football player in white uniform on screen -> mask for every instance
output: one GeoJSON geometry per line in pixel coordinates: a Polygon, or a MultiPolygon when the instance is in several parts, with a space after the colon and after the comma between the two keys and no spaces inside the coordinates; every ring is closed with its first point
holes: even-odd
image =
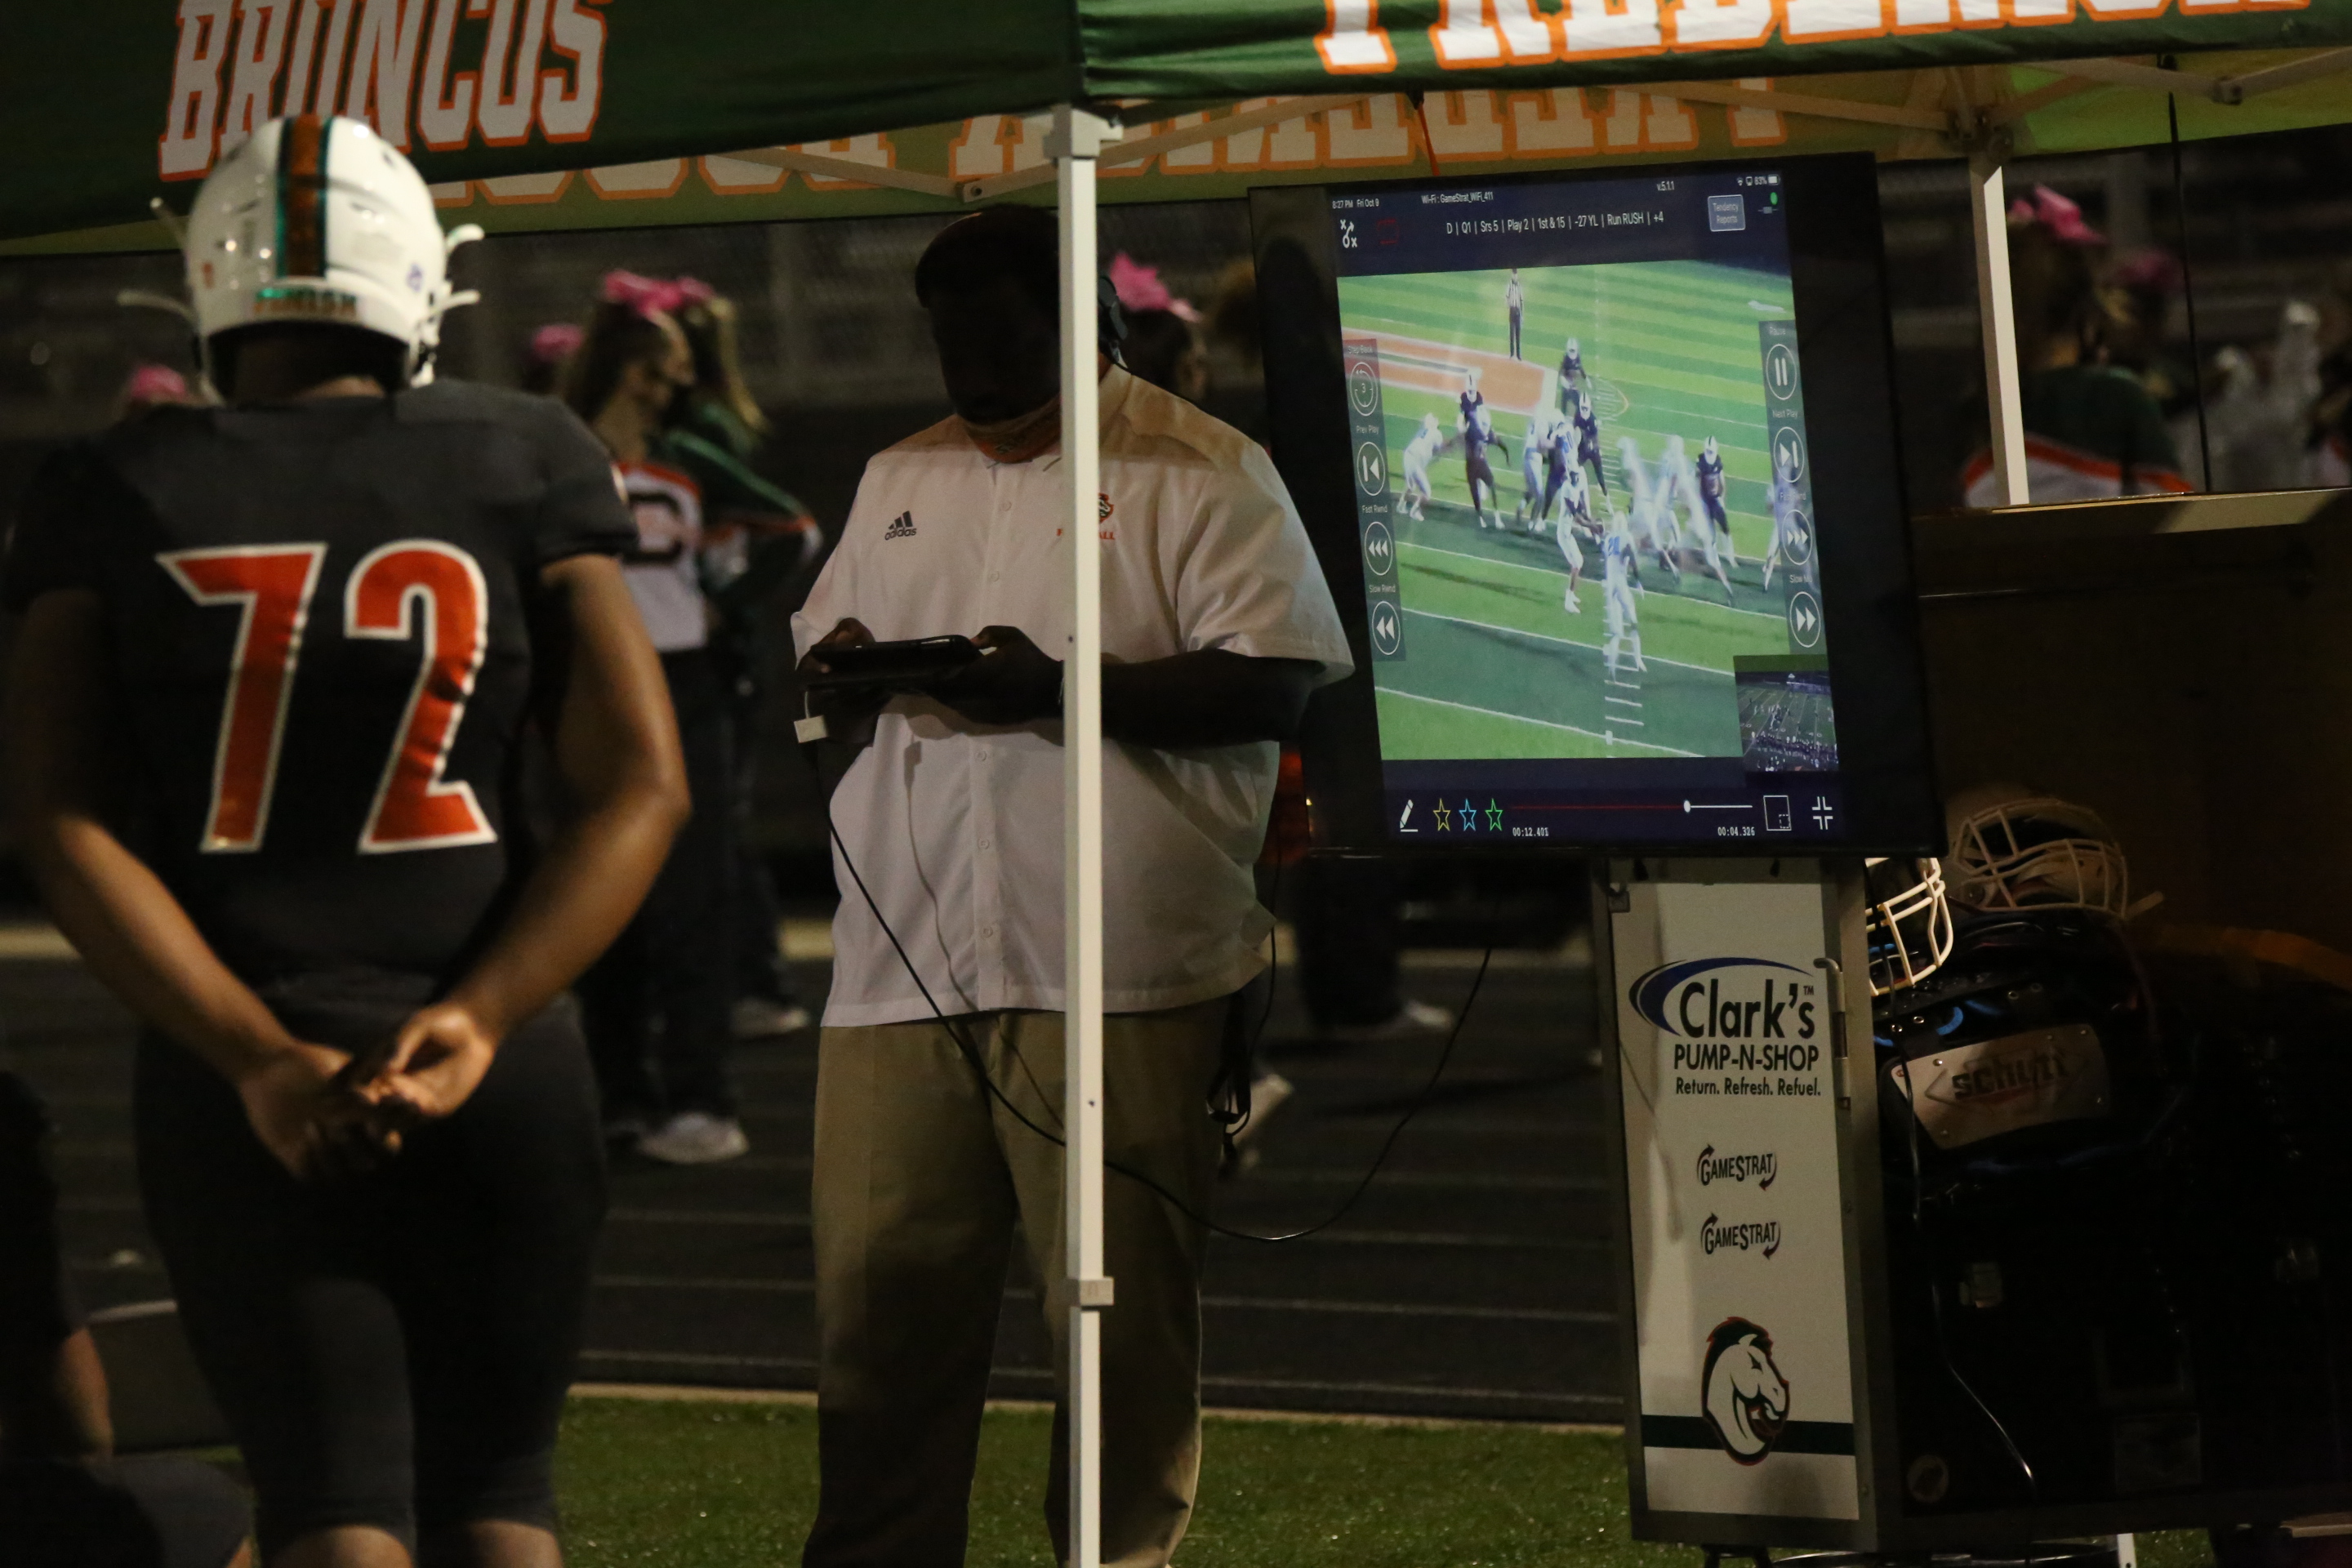
{"type": "Polygon", "coordinates": [[[1635,438],[1621,436],[1618,447],[1622,476],[1628,491],[1631,532],[1637,543],[1646,542],[1670,576],[1679,583],[1680,574],[1679,554],[1683,540],[1670,510],[1651,483],[1635,438]]]}
{"type": "Polygon", "coordinates": [[[1604,663],[1612,679],[1621,671],[1621,653],[1628,656],[1633,671],[1646,670],[1642,658],[1635,590],[1640,587],[1636,542],[1625,518],[1612,502],[1609,524],[1601,542],[1604,569],[1604,663]]]}
{"type": "Polygon", "coordinates": [[[1400,512],[1416,521],[1423,520],[1424,504],[1433,493],[1429,473],[1430,465],[1446,443],[1437,414],[1426,413],[1413,437],[1408,441],[1402,453],[1402,485],[1400,512]]]}
{"type": "Polygon", "coordinates": [[[1591,489],[1580,467],[1566,467],[1561,477],[1557,499],[1560,509],[1553,531],[1570,570],[1563,607],[1569,614],[1581,613],[1577,593],[1584,561],[1580,544],[1596,542],[1597,533],[1592,514],[1591,489]]]}
{"type": "Polygon", "coordinates": [[[1540,406],[1529,416],[1521,451],[1522,480],[1522,499],[1514,514],[1532,532],[1542,533],[1546,525],[1546,500],[1545,475],[1548,455],[1558,437],[1551,415],[1540,406]]]}

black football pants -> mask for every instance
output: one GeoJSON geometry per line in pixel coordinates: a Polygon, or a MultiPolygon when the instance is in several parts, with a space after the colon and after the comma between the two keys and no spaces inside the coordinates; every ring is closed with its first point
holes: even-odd
{"type": "MultiPolygon", "coordinates": [[[[555,1525],[551,1463],[557,1427],[583,1337],[593,1249],[604,1209],[604,1156],[590,1073],[571,1004],[560,1001],[509,1036],[477,1090],[451,1118],[411,1131],[397,1157],[361,1178],[299,1183],[258,1142],[235,1089],[185,1049],[149,1031],[138,1048],[134,1106],[142,1192],[194,1354],[232,1429],[258,1498],[258,1532],[265,1559],[302,1536],[331,1526],[374,1525],[410,1542],[480,1520],[555,1525]]],[[[264,997],[298,1037],[350,1051],[374,1045],[432,994],[433,985],[320,977],[264,986],[264,997]]]]}
{"type": "Polygon", "coordinates": [[[688,1110],[731,1116],[735,1104],[728,1068],[735,965],[731,908],[735,870],[730,727],[723,687],[706,650],[691,649],[661,655],[680,732],[693,811],[636,916],[576,986],[607,1119],[634,1114],[655,1119],[688,1110]]]}

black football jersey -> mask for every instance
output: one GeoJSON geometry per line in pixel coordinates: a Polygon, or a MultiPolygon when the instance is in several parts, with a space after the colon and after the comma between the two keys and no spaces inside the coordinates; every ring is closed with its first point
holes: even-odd
{"type": "Polygon", "coordinates": [[[134,842],[231,968],[249,980],[350,970],[454,976],[493,926],[523,865],[509,795],[534,679],[543,565],[583,552],[621,553],[636,537],[601,443],[555,401],[447,381],[385,397],[329,399],[234,409],[161,409],[58,455],[41,471],[8,551],[4,599],[19,612],[51,589],[94,590],[105,607],[118,698],[142,805],[134,842]]]}
{"type": "Polygon", "coordinates": [[[1710,499],[1721,500],[1725,493],[1725,476],[1723,464],[1719,456],[1711,458],[1703,451],[1696,461],[1696,476],[1702,494],[1710,499]]]}

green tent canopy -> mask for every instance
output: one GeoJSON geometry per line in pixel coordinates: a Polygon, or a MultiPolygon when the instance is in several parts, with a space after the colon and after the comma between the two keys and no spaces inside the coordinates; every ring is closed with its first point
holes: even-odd
{"type": "Polygon", "coordinates": [[[1196,140],[1104,163],[1106,200],[1226,195],[1273,179],[1438,163],[1465,172],[1521,163],[1864,146],[1886,155],[1948,155],[1988,110],[2027,147],[2081,149],[2162,137],[2164,89],[2181,91],[2185,135],[2217,134],[2352,118],[2352,98],[2329,73],[2352,60],[2352,0],[898,0],[885,10],[741,0],[175,0],[127,23],[121,7],[0,7],[0,57],[12,64],[0,124],[16,154],[0,178],[0,237],[101,229],[71,244],[156,242],[140,223],[155,195],[179,207],[221,150],[270,115],[309,109],[368,118],[492,229],[844,215],[958,205],[988,167],[1016,174],[1042,163],[1043,112],[1058,101],[1118,107],[1136,141],[1196,140]],[[1201,152],[1201,118],[1231,114],[1262,116],[1201,152]],[[789,170],[717,156],[756,148],[799,156],[789,170]],[[1264,126],[1254,163],[1234,142],[1264,126]],[[2070,61],[2056,78],[2019,68],[2070,61]]]}

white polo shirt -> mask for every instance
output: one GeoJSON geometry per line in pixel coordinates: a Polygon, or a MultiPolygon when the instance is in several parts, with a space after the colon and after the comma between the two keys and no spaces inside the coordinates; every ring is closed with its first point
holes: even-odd
{"type": "MultiPolygon", "coordinates": [[[[975,724],[926,698],[894,699],[832,799],[833,819],[858,873],[942,1011],[1064,1008],[1063,753],[1059,720],[1002,727],[975,724]]],[[[1301,523],[1270,460],[1253,441],[1180,399],[1113,367],[1101,386],[1103,642],[1108,661],[1139,662],[1203,648],[1318,662],[1327,683],[1352,668],[1336,610],[1301,523]]],[[[1013,465],[984,458],[951,418],[877,456],[868,465],[839,544],[793,626],[802,653],[845,616],[861,620],[880,641],[1016,626],[1052,658],[1067,655],[1069,593],[1060,451],[1013,465]]],[[[1258,971],[1270,918],[1256,901],[1250,868],[1264,840],[1279,755],[1273,742],[1170,752],[1105,743],[1107,1007],[1134,1013],[1180,1006],[1235,991],[1258,971]]],[[[932,1013],[860,895],[836,848],[835,960],[825,1022],[837,1026],[921,1020],[932,1013]]]]}

